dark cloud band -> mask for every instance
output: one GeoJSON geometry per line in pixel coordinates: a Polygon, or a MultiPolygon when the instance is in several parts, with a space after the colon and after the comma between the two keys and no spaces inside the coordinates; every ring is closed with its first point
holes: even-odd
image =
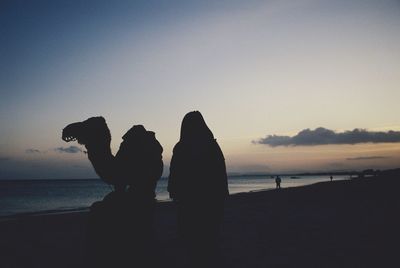
{"type": "Polygon", "coordinates": [[[364,129],[356,129],[339,133],[332,130],[320,127],[315,129],[316,130],[305,129],[301,131],[296,135],[292,137],[288,136],[271,135],[252,142],[258,144],[265,144],[272,147],[281,146],[313,146],[317,145],[340,144],[376,143],[395,143],[400,142],[400,131],[394,131],[380,132],[368,131],[364,129]]]}
{"type": "Polygon", "coordinates": [[[78,153],[83,151],[78,147],[74,146],[70,146],[68,147],[61,147],[55,148],[55,151],[62,153],[78,153]]]}
{"type": "Polygon", "coordinates": [[[25,152],[29,154],[41,153],[41,151],[37,149],[35,149],[29,148],[31,149],[26,149],[25,152]]]}
{"type": "Polygon", "coordinates": [[[353,161],[371,160],[381,159],[385,159],[389,157],[381,156],[366,156],[364,157],[358,157],[350,158],[346,158],[346,160],[353,161]]]}

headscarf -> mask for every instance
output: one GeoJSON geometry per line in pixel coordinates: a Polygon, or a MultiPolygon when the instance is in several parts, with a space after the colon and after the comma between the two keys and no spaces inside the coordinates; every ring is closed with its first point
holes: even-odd
{"type": "Polygon", "coordinates": [[[199,111],[194,111],[187,113],[183,119],[181,126],[181,130],[180,141],[183,142],[196,140],[197,141],[204,141],[213,140],[214,138],[213,134],[207,125],[203,117],[199,111]]]}

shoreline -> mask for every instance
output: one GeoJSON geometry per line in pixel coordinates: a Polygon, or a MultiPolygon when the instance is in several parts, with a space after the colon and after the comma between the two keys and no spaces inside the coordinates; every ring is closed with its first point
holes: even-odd
{"type": "MultiPolygon", "coordinates": [[[[400,202],[397,191],[400,186],[400,175],[327,182],[321,182],[304,186],[235,194],[230,196],[226,202],[224,220],[220,243],[225,267],[235,268],[246,267],[394,267],[400,262],[396,258],[396,247],[391,247],[398,237],[397,213],[400,209],[400,202]]],[[[14,220],[0,222],[0,266],[5,267],[84,267],[86,225],[88,212],[75,212],[21,217],[14,220]]],[[[182,258],[184,251],[177,238],[176,215],[176,206],[171,202],[159,202],[156,207],[154,225],[155,239],[153,243],[155,258],[160,261],[160,267],[188,267],[182,258]]]]}
{"type": "MultiPolygon", "coordinates": [[[[87,207],[82,207],[66,209],[60,209],[44,210],[28,212],[17,213],[13,214],[0,216],[0,223],[2,222],[19,219],[24,219],[24,218],[41,216],[54,215],[64,214],[77,213],[89,213],[90,206],[87,207]]],[[[244,192],[238,192],[230,194],[229,196],[234,196],[243,194],[247,194],[261,192],[273,191],[276,188],[265,188],[267,189],[252,190],[244,192]]],[[[282,189],[297,188],[305,187],[316,184],[323,183],[329,183],[329,181],[324,182],[318,181],[320,182],[315,182],[308,184],[297,186],[282,187],[282,189]]],[[[170,198],[163,200],[156,200],[157,203],[173,202],[170,198]]],[[[334,180],[339,181],[349,180],[349,178],[343,178],[339,179],[334,180]]],[[[90,178],[86,180],[91,180],[90,178]]],[[[97,200],[100,201],[102,200],[97,200]]]]}

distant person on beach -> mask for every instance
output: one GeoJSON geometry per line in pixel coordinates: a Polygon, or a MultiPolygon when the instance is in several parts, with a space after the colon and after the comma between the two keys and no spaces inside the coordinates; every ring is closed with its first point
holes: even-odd
{"type": "Polygon", "coordinates": [[[62,138],[67,142],[76,140],[86,147],[88,156],[97,174],[106,182],[114,186],[114,191],[108,194],[102,201],[95,203],[90,207],[88,233],[88,265],[95,267],[124,267],[128,265],[142,267],[148,267],[150,249],[156,184],[162,173],[163,168],[162,155],[163,149],[155,137],[154,132],[148,131],[141,125],[134,125],[123,137],[123,141],[115,157],[111,152],[110,144],[111,140],[111,134],[103,117],[93,117],[81,122],[73,123],[64,128],[62,138]]]}
{"type": "Polygon", "coordinates": [[[179,235],[185,244],[189,252],[193,265],[201,267],[210,267],[218,258],[218,239],[223,218],[224,202],[226,198],[229,194],[227,180],[226,168],[223,154],[211,131],[206,124],[200,112],[194,111],[186,114],[182,122],[180,140],[174,147],[170,167],[170,173],[168,183],[168,191],[171,197],[178,206],[178,229],[179,235]]]}
{"type": "Polygon", "coordinates": [[[276,188],[279,189],[281,188],[281,180],[280,176],[276,176],[275,180],[276,184],[276,188]]]}
{"type": "Polygon", "coordinates": [[[333,176],[331,174],[330,179],[331,183],[333,180],[333,176]]]}

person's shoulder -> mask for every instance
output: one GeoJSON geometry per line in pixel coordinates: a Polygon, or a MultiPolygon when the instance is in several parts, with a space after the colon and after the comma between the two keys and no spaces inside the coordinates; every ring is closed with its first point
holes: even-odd
{"type": "Polygon", "coordinates": [[[212,139],[208,144],[209,152],[218,157],[219,158],[225,159],[221,148],[218,143],[216,139],[212,139]]]}
{"type": "Polygon", "coordinates": [[[213,139],[210,143],[210,145],[214,148],[215,148],[219,150],[221,150],[220,146],[217,141],[217,139],[213,139]]]}
{"type": "Polygon", "coordinates": [[[217,141],[217,139],[212,139],[211,143],[213,146],[220,147],[217,141]]]}
{"type": "Polygon", "coordinates": [[[147,142],[153,146],[153,148],[157,149],[158,150],[162,153],[163,152],[163,148],[158,140],[156,139],[155,132],[151,131],[147,131],[147,142]]]}
{"type": "Polygon", "coordinates": [[[173,149],[173,153],[180,152],[178,151],[182,150],[182,144],[180,141],[176,143],[173,149]]]}

